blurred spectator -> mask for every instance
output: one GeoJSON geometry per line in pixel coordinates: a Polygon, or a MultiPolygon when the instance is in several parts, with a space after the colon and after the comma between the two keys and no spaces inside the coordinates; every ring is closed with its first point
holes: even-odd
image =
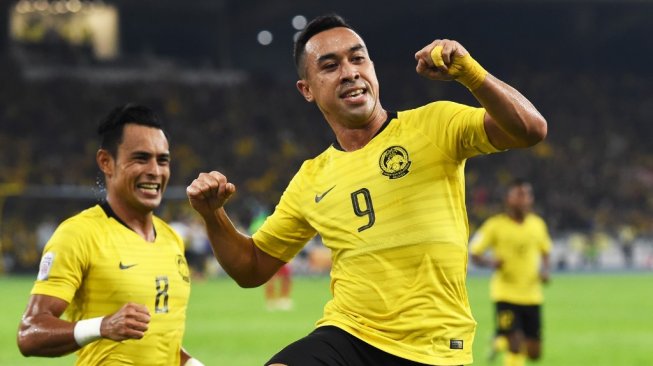
{"type": "MultiPolygon", "coordinates": [[[[27,78],[18,63],[1,54],[2,85],[0,95],[0,183],[20,183],[30,185],[95,185],[96,167],[93,157],[97,143],[93,141],[95,120],[89,120],[87,116],[99,115],[106,105],[116,105],[129,101],[142,102],[166,113],[161,117],[171,122],[170,135],[174,142],[171,186],[186,187],[199,171],[220,170],[235,178],[240,191],[230,204],[236,217],[249,217],[251,206],[239,197],[254,197],[267,208],[276,203],[287,182],[305,158],[316,155],[332,142],[329,130],[318,123],[305,123],[319,117],[309,104],[296,102],[301,97],[293,87],[269,77],[253,74],[240,83],[229,85],[162,80],[123,82],[98,83],[63,77],[35,80],[27,78]]],[[[549,123],[549,134],[546,141],[528,152],[498,154],[469,161],[467,169],[467,207],[472,230],[498,209],[499,187],[518,175],[532,177],[539,211],[546,219],[555,238],[575,232],[590,235],[597,226],[619,241],[623,217],[627,217],[636,239],[653,237],[653,157],[649,140],[653,133],[650,85],[652,75],[620,68],[616,70],[564,68],[541,69],[536,73],[523,66],[508,71],[505,79],[534,101],[549,123]]],[[[30,199],[20,211],[1,206],[0,234],[4,238],[3,255],[11,266],[39,256],[20,254],[15,246],[18,235],[6,232],[22,227],[33,233],[42,218],[30,215],[42,202],[30,199]]],[[[388,88],[383,97],[392,109],[410,108],[433,96],[460,92],[445,86],[418,83],[416,88],[388,88]]],[[[626,263],[633,263],[632,250],[624,247],[626,263]]],[[[73,212],[57,207],[56,217],[64,217],[73,212]]],[[[37,248],[36,238],[32,242],[19,244],[37,248]]],[[[402,69],[387,63],[380,67],[402,69]]]]}

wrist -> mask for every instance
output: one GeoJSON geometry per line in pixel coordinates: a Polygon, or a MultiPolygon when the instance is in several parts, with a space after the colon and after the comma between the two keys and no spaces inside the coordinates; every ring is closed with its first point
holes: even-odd
{"type": "MultiPolygon", "coordinates": [[[[480,87],[484,81],[488,74],[488,72],[468,53],[463,56],[453,56],[453,60],[448,67],[448,74],[456,80],[472,91],[480,87]]],[[[431,58],[436,66],[444,66],[444,62],[442,56],[442,45],[437,45],[431,51],[431,58]]]]}
{"type": "Polygon", "coordinates": [[[93,318],[81,320],[76,323],[74,329],[74,338],[77,344],[82,347],[88,344],[101,338],[101,324],[104,317],[97,317],[93,318]]]}
{"type": "Polygon", "coordinates": [[[468,53],[466,55],[458,59],[454,60],[454,65],[459,62],[461,71],[455,79],[466,87],[471,91],[478,89],[482,85],[488,74],[488,72],[475,60],[468,53]]]}

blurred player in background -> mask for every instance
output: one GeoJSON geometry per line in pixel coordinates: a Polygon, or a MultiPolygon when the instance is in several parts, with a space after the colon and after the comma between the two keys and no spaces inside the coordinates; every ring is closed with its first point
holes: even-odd
{"type": "Polygon", "coordinates": [[[101,144],[96,156],[97,163],[105,178],[106,201],[69,218],[60,225],[45,246],[38,275],[18,331],[18,347],[25,356],[55,357],[77,351],[77,364],[92,365],[115,364],[144,365],[202,365],[182,349],[187,304],[190,292],[189,270],[184,255],[184,245],[179,235],[152,213],[160,204],[170,175],[170,155],[167,137],[157,116],[147,107],[128,104],[111,111],[98,128],[101,144]]]}
{"type": "Polygon", "coordinates": [[[493,351],[509,351],[504,357],[504,366],[520,366],[525,364],[526,356],[533,360],[539,359],[541,352],[541,307],[543,300],[541,284],[549,282],[549,254],[552,245],[546,224],[542,218],[531,212],[534,199],[531,184],[523,179],[516,179],[509,185],[505,198],[505,212],[489,218],[473,236],[470,244],[473,262],[480,266],[495,269],[491,282],[490,295],[496,306],[496,337],[493,343],[493,351]],[[485,251],[492,251],[492,257],[484,256],[485,251]]]}
{"type": "Polygon", "coordinates": [[[299,76],[296,86],[307,102],[316,103],[335,135],[335,142],[318,156],[305,162],[289,184],[274,212],[252,237],[237,232],[222,206],[237,189],[221,172],[201,173],[187,189],[190,203],[203,216],[216,257],[228,274],[244,287],[260,286],[295,256],[312,237],[318,234],[332,252],[331,289],[333,297],[326,305],[316,330],[276,354],[266,365],[458,365],[471,363],[475,322],[470,311],[466,289],[468,229],[464,192],[464,166],[467,158],[506,149],[532,146],[546,137],[546,121],[525,97],[484,70],[457,41],[442,39],[433,41],[415,54],[417,74],[433,80],[457,80],[471,91],[483,108],[477,108],[444,101],[436,102],[411,110],[392,112],[381,107],[376,73],[363,39],[340,16],[328,15],[313,19],[299,35],[295,44],[295,60],[299,76]]]}

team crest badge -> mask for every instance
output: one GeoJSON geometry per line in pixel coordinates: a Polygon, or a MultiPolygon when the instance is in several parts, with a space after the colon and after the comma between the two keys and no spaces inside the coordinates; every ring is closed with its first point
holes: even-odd
{"type": "Polygon", "coordinates": [[[409,159],[408,152],[402,146],[393,146],[386,149],[380,156],[379,163],[383,175],[387,176],[391,179],[395,179],[400,178],[409,173],[409,169],[411,162],[409,159]]]}

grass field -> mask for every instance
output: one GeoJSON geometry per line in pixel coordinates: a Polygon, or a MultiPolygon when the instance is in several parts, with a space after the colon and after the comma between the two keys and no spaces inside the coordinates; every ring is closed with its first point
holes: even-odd
{"type": "MultiPolygon", "coordinates": [[[[623,273],[619,274],[572,274],[555,276],[552,283],[545,289],[546,303],[544,310],[544,355],[538,366],[634,366],[653,365],[653,273],[623,273]]],[[[214,365],[247,366],[260,365],[283,346],[309,332],[321,313],[322,306],[329,297],[327,278],[295,278],[293,295],[295,303],[294,310],[287,312],[269,312],[265,310],[262,289],[241,289],[225,278],[194,283],[188,317],[185,345],[189,352],[209,366],[214,365]]],[[[0,318],[0,365],[73,365],[73,356],[55,359],[23,358],[18,351],[15,340],[17,325],[27,301],[33,278],[11,277],[0,277],[3,296],[0,318]]],[[[488,276],[470,276],[468,284],[472,309],[479,324],[474,347],[475,365],[488,365],[485,356],[492,331],[492,308],[487,296],[488,276]]],[[[502,365],[497,359],[494,365],[502,365]]]]}

